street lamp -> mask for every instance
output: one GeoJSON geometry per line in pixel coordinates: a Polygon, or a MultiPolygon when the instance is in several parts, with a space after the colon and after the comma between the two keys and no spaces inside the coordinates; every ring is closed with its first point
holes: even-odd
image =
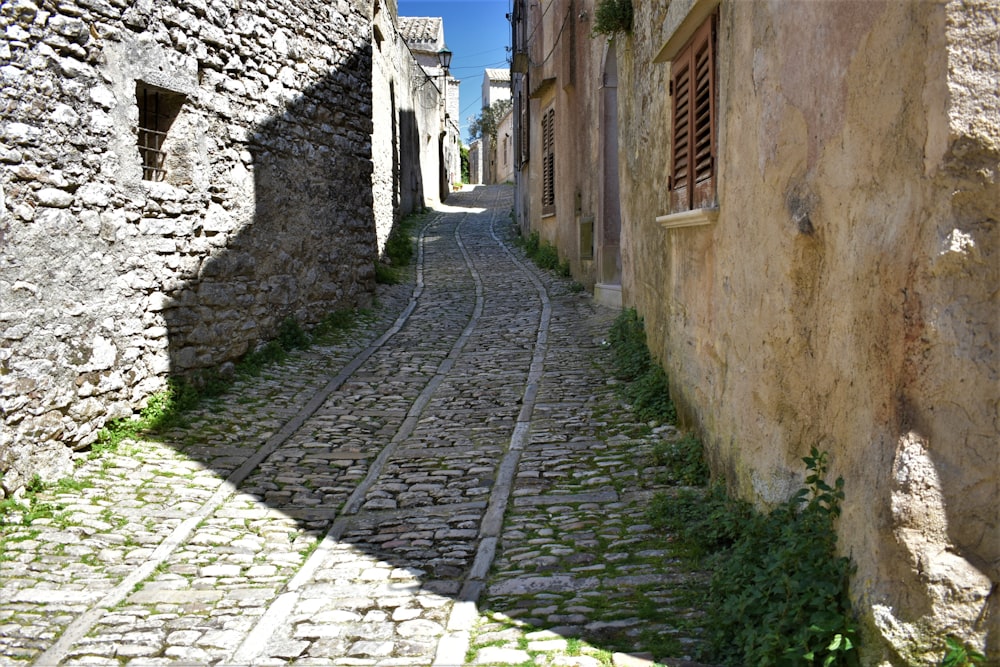
{"type": "Polygon", "coordinates": [[[447,75],[452,59],[452,53],[445,44],[437,53],[438,58],[441,66],[447,75]]]}
{"type": "MultiPolygon", "coordinates": [[[[448,99],[449,71],[453,53],[443,44],[442,47],[437,53],[439,63],[442,69],[442,77],[443,81],[442,90],[443,110],[442,119],[443,123],[442,142],[444,143],[449,135],[448,128],[448,99]]],[[[453,180],[453,175],[447,157],[447,151],[442,150],[442,157],[445,161],[444,170],[446,181],[445,189],[449,188],[453,180]]],[[[442,193],[442,200],[446,196],[442,193]]]]}

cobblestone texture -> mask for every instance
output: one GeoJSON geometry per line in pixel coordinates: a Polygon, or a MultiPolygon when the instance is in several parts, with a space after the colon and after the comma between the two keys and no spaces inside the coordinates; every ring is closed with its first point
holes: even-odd
{"type": "Polygon", "coordinates": [[[658,479],[649,465],[652,443],[677,436],[674,428],[633,424],[614,393],[603,339],[616,313],[595,305],[572,285],[527,263],[514,247],[509,215],[511,188],[483,187],[455,195],[421,230],[418,261],[410,284],[383,288],[375,310],[339,341],[312,347],[199,409],[184,427],[100,457],[81,456],[74,480],[41,492],[34,507],[48,518],[8,517],[0,563],[0,664],[77,665],[440,665],[485,664],[588,665],[679,664],[697,635],[697,612],[685,607],[684,592],[703,581],[703,574],[682,571],[642,515],[658,479]]]}

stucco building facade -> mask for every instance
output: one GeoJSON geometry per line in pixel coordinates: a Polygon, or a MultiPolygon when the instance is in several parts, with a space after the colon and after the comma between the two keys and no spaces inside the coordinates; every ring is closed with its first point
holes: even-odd
{"type": "Polygon", "coordinates": [[[802,483],[801,457],[814,445],[831,453],[832,475],[845,477],[847,497],[838,527],[840,549],[857,564],[851,593],[865,630],[867,664],[936,665],[946,636],[956,634],[1000,661],[1000,535],[996,499],[1000,494],[998,310],[1000,190],[1000,49],[995,34],[1000,8],[992,2],[910,3],[754,3],[706,1],[636,2],[633,29],[608,39],[588,36],[593,2],[515,2],[513,90],[520,142],[517,216],[521,225],[555,244],[578,279],[606,299],[605,285],[620,284],[621,301],[644,317],[650,348],[667,371],[683,421],[701,434],[713,473],[739,495],[764,506],[784,500],[802,483]]]}

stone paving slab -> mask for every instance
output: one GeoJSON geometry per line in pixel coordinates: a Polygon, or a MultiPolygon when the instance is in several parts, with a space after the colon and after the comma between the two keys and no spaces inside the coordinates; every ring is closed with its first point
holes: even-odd
{"type": "Polygon", "coordinates": [[[679,436],[674,429],[631,424],[608,379],[607,351],[601,343],[616,313],[596,306],[570,283],[528,264],[513,245],[510,187],[491,187],[460,193],[426,219],[411,283],[381,287],[377,305],[351,332],[304,350],[191,413],[185,426],[96,457],[81,454],[74,481],[40,493],[35,517],[10,517],[0,529],[0,665],[449,665],[470,664],[621,665],[682,658],[690,652],[699,614],[685,606],[683,591],[704,581],[704,574],[682,572],[642,516],[658,484],[648,465],[653,442],[679,436]]]}

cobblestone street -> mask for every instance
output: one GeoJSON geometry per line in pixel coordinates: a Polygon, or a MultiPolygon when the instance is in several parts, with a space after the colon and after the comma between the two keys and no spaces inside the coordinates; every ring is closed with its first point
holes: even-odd
{"type": "Polygon", "coordinates": [[[178,428],[96,458],[81,454],[73,481],[50,486],[35,499],[55,507],[53,516],[3,525],[0,567],[0,663],[7,665],[554,665],[571,666],[677,664],[693,651],[676,619],[698,620],[679,600],[678,587],[697,585],[699,575],[680,570],[643,516],[649,500],[658,488],[650,454],[654,442],[677,437],[674,427],[634,424],[615,393],[605,338],[617,312],[595,305],[586,292],[530,263],[516,246],[510,216],[513,188],[494,185],[456,193],[416,231],[418,252],[408,282],[379,288],[377,305],[339,342],[312,346],[205,404],[178,428]]]}

